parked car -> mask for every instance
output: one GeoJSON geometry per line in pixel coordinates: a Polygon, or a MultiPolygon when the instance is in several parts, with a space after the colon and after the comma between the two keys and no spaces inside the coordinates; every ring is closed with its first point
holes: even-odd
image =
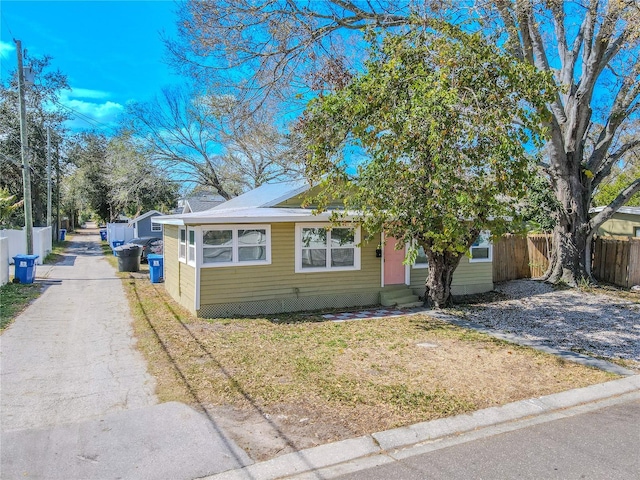
{"type": "Polygon", "coordinates": [[[146,263],[148,254],[163,254],[163,239],[156,237],[140,237],[138,238],[134,238],[126,242],[126,244],[133,244],[138,245],[142,247],[141,262],[146,263]]]}

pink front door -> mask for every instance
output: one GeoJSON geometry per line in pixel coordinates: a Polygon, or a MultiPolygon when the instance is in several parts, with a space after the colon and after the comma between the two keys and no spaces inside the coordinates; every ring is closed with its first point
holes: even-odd
{"type": "Polygon", "coordinates": [[[405,256],[405,249],[404,247],[399,250],[395,250],[396,240],[392,238],[387,238],[384,247],[384,253],[383,257],[384,261],[384,285],[396,285],[405,283],[405,265],[402,263],[405,256]]]}

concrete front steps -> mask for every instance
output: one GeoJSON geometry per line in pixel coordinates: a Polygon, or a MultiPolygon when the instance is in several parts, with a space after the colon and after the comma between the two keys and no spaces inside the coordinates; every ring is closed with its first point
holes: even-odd
{"type": "Polygon", "coordinates": [[[406,285],[385,286],[380,293],[380,301],[381,305],[389,307],[394,306],[401,308],[408,308],[419,307],[423,305],[423,303],[418,296],[413,294],[412,290],[406,285]]]}

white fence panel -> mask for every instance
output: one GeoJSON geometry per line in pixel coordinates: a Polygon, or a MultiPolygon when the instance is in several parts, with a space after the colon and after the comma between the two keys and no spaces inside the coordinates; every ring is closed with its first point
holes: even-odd
{"type": "Polygon", "coordinates": [[[120,241],[127,242],[135,237],[135,232],[133,227],[125,223],[108,223],[107,226],[107,240],[110,246],[115,241],[120,241]]]}
{"type": "MultiPolygon", "coordinates": [[[[34,227],[32,240],[33,244],[33,253],[39,256],[35,263],[42,266],[45,257],[52,251],[51,227],[34,227]]],[[[26,254],[27,250],[26,245],[26,229],[20,230],[0,230],[0,237],[6,237],[8,241],[7,254],[10,264],[13,264],[13,257],[22,254],[26,254]]]]}
{"type": "Polygon", "coordinates": [[[34,254],[39,255],[39,257],[36,263],[41,265],[46,257],[52,250],[52,227],[33,227],[33,246],[34,254]]]}
{"type": "Polygon", "coordinates": [[[9,254],[8,250],[9,246],[9,240],[5,237],[1,237],[0,240],[0,285],[4,285],[8,283],[9,279],[9,254]]]}

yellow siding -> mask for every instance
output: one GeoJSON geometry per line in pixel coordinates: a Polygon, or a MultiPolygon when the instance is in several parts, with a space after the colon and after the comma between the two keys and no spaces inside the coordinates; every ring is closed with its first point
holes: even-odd
{"type": "Polygon", "coordinates": [[[200,305],[272,300],[291,297],[295,298],[334,294],[376,292],[380,290],[380,259],[375,256],[376,243],[363,244],[361,255],[361,269],[357,271],[345,271],[302,273],[295,273],[295,223],[271,224],[271,265],[202,268],[200,305]]]}
{"type": "Polygon", "coordinates": [[[179,303],[190,311],[195,313],[195,268],[178,261],[178,243],[179,227],[171,225],[165,225],[164,230],[164,266],[165,270],[164,283],[166,289],[171,296],[179,303]]]}
{"type": "Polygon", "coordinates": [[[634,236],[634,228],[640,228],[640,219],[638,215],[615,213],[612,218],[604,223],[598,230],[598,235],[623,236],[634,236]]]}
{"type": "MultiPolygon", "coordinates": [[[[457,268],[454,273],[452,283],[452,291],[453,295],[460,295],[481,293],[493,290],[494,287],[492,278],[493,274],[493,267],[491,262],[483,262],[469,263],[469,257],[465,256],[461,259],[457,268]]],[[[410,284],[412,289],[420,294],[424,294],[424,285],[427,275],[428,269],[416,269],[412,268],[410,284]]]]}

